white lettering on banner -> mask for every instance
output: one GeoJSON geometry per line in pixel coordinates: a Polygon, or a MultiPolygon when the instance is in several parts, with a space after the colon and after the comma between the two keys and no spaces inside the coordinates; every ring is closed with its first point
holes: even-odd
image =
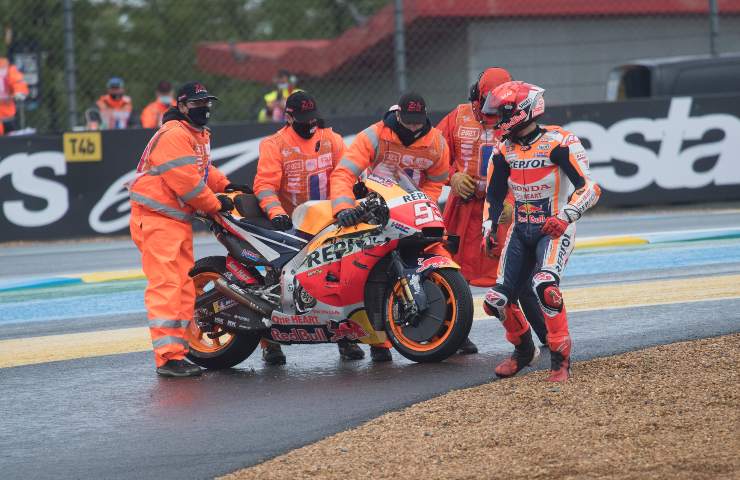
{"type": "Polygon", "coordinates": [[[11,183],[15,190],[33,197],[43,199],[47,204],[42,210],[31,210],[26,207],[23,200],[9,200],[2,203],[3,213],[10,222],[21,227],[37,227],[51,224],[63,217],[69,206],[68,191],[64,184],[35,175],[35,170],[43,168],[50,168],[56,176],[62,176],[66,174],[66,162],[62,152],[52,151],[44,151],[30,154],[24,153],[12,154],[0,162],[0,179],[7,175],[11,176],[11,183]]]}
{"type": "Polygon", "coordinates": [[[711,114],[689,117],[692,100],[689,96],[671,99],[667,117],[662,119],[632,118],[621,120],[607,129],[593,122],[577,121],[564,126],[565,130],[572,130],[578,137],[587,139],[591,145],[588,150],[593,178],[606,190],[623,193],[640,190],[654,183],[663,189],[698,188],[713,184],[720,186],[740,184],[740,162],[736,152],[740,151],[740,119],[730,114],[711,114]],[[683,141],[700,141],[709,131],[722,131],[724,135],[720,141],[701,144],[682,149],[683,141]],[[631,134],[638,134],[647,142],[661,142],[658,154],[646,147],[630,143],[625,139],[631,134]],[[612,158],[638,167],[636,172],[630,175],[618,175],[612,163],[612,158]],[[717,156],[716,164],[709,170],[700,172],[695,170],[697,160],[717,156]]]}

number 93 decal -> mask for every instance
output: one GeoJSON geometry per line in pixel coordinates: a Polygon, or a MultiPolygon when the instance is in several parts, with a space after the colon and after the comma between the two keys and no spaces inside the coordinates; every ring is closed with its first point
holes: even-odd
{"type": "Polygon", "coordinates": [[[414,204],[415,221],[415,225],[419,226],[436,221],[442,222],[443,220],[441,213],[437,205],[430,202],[422,202],[414,204]]]}

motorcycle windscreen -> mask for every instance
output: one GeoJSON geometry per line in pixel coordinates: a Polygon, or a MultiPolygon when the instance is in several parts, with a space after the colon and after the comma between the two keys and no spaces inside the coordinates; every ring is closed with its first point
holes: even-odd
{"type": "Polygon", "coordinates": [[[387,164],[381,163],[367,170],[367,178],[364,182],[368,188],[375,191],[387,200],[399,197],[412,192],[419,190],[420,178],[414,180],[414,176],[421,177],[420,172],[409,169],[408,171],[397,166],[390,166],[387,164]]]}

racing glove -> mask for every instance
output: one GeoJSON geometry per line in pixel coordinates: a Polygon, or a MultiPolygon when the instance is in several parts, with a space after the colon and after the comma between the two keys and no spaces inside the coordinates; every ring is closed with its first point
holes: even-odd
{"type": "Polygon", "coordinates": [[[231,198],[227,196],[223,195],[217,195],[217,199],[218,199],[221,205],[221,206],[219,210],[221,212],[229,212],[234,209],[235,206],[231,198]]]}
{"type": "Polygon", "coordinates": [[[360,223],[360,215],[355,208],[348,208],[344,209],[337,213],[336,217],[339,224],[344,227],[349,227],[360,223]]]}
{"type": "Polygon", "coordinates": [[[228,193],[232,192],[237,191],[245,193],[253,193],[253,191],[251,187],[245,184],[229,183],[225,188],[224,192],[228,193]]]}
{"type": "Polygon", "coordinates": [[[541,229],[542,233],[549,236],[554,239],[560,237],[565,231],[568,227],[569,223],[555,216],[552,216],[547,218],[541,229]]]}
{"type": "Polygon", "coordinates": [[[24,101],[26,98],[26,94],[18,92],[20,93],[14,93],[13,98],[14,100],[20,102],[24,101]]]}
{"type": "Polygon", "coordinates": [[[497,241],[497,235],[498,225],[493,228],[490,218],[483,223],[483,236],[481,246],[487,256],[492,257],[500,256],[502,247],[497,241]]]}
{"type": "Polygon", "coordinates": [[[476,185],[474,179],[469,175],[463,172],[456,172],[451,178],[450,182],[451,188],[454,194],[462,198],[467,200],[474,194],[476,185]]]}
{"type": "Polygon", "coordinates": [[[276,230],[282,230],[280,231],[290,230],[293,226],[291,219],[288,215],[281,215],[274,216],[271,220],[272,225],[274,226],[276,230]]]}

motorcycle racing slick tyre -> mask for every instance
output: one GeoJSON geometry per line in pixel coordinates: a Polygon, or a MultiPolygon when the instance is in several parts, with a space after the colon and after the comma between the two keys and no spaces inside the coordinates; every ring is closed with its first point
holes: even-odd
{"type": "Polygon", "coordinates": [[[470,288],[459,270],[446,268],[432,271],[424,283],[424,289],[427,294],[428,302],[427,308],[419,313],[418,321],[404,324],[398,319],[400,290],[398,281],[386,290],[383,303],[382,314],[386,333],[394,347],[401,355],[415,362],[439,362],[453,355],[468,336],[473,320],[473,303],[470,288]]]}
{"type": "MultiPolygon", "coordinates": [[[[223,333],[223,335],[212,339],[204,332],[199,329],[195,321],[189,324],[188,332],[189,350],[187,358],[194,363],[208,369],[223,369],[230,368],[240,363],[250,356],[259,344],[261,336],[257,334],[223,332],[222,327],[216,325],[212,333],[223,333]]],[[[196,261],[191,273],[195,286],[197,297],[214,287],[213,282],[226,273],[226,258],[222,256],[210,256],[196,261]]]]}

